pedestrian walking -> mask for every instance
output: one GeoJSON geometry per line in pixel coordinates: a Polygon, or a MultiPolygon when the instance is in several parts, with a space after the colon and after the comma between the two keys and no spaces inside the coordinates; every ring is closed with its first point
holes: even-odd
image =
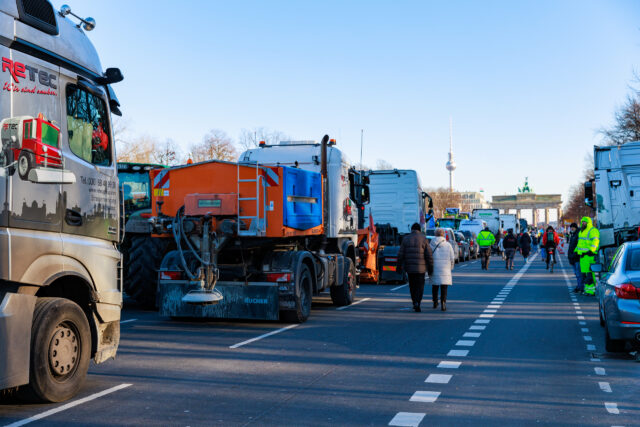
{"type": "Polygon", "coordinates": [[[578,227],[576,223],[572,223],[570,226],[569,244],[568,251],[568,259],[571,266],[573,267],[577,282],[577,286],[573,290],[574,293],[579,293],[584,292],[584,282],[582,273],[580,269],[580,259],[578,255],[575,251],[578,243],[579,235],[578,231],[578,227]]]}
{"type": "Polygon", "coordinates": [[[411,233],[403,238],[398,254],[398,263],[408,275],[410,292],[413,304],[414,311],[421,312],[420,306],[423,296],[425,281],[425,273],[428,273],[430,277],[433,273],[433,262],[432,251],[426,236],[422,233],[420,224],[414,223],[411,228],[411,233]]]}
{"type": "Polygon", "coordinates": [[[446,305],[448,286],[452,285],[452,273],[455,263],[455,257],[453,248],[449,242],[445,240],[445,233],[444,229],[438,228],[435,232],[435,237],[431,242],[430,246],[432,251],[433,261],[433,274],[429,274],[430,282],[432,286],[432,290],[433,308],[436,309],[438,305],[438,294],[440,290],[441,311],[446,311],[446,305]]]}
{"type": "Polygon", "coordinates": [[[518,246],[518,242],[513,230],[514,229],[509,229],[506,236],[504,237],[503,242],[506,260],[505,268],[508,270],[513,270],[515,253],[518,246]]]}
{"type": "Polygon", "coordinates": [[[528,258],[530,253],[531,247],[531,238],[528,232],[526,230],[520,237],[519,241],[518,242],[518,246],[523,257],[526,263],[527,261],[528,263],[528,258]]]}
{"type": "Polygon", "coordinates": [[[491,254],[491,248],[495,241],[495,237],[488,227],[487,225],[478,235],[476,241],[480,249],[481,261],[481,266],[482,270],[488,270],[489,263],[491,254]]]}
{"type": "Polygon", "coordinates": [[[538,250],[538,246],[539,242],[538,237],[535,232],[531,235],[532,243],[532,252],[534,252],[534,253],[538,250]]]}
{"type": "Polygon", "coordinates": [[[595,263],[595,257],[599,249],[600,235],[599,230],[593,226],[591,217],[583,217],[581,220],[581,228],[578,237],[578,241],[575,252],[580,258],[580,267],[584,282],[584,294],[593,296],[595,293],[595,274],[590,271],[590,266],[595,263]]]}

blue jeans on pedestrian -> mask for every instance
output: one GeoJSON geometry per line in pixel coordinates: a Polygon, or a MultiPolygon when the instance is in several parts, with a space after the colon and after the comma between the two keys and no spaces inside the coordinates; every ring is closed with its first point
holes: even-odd
{"type": "Polygon", "coordinates": [[[580,264],[581,263],[577,262],[573,265],[575,275],[577,280],[577,284],[576,289],[579,291],[584,291],[584,275],[581,271],[580,264]]]}

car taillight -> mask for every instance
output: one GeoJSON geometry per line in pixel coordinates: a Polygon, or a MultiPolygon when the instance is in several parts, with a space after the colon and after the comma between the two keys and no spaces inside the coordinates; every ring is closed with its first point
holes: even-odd
{"type": "Polygon", "coordinates": [[[140,217],[147,219],[151,218],[152,217],[152,213],[148,212],[144,213],[142,213],[141,212],[140,217]]]}
{"type": "Polygon", "coordinates": [[[268,273],[266,274],[266,278],[268,282],[290,282],[292,277],[292,273],[285,273],[279,272],[277,273],[268,273]]]}
{"type": "Polygon", "coordinates": [[[180,280],[182,277],[182,272],[180,271],[161,271],[160,270],[159,275],[160,280],[180,280]]]}
{"type": "Polygon", "coordinates": [[[640,295],[637,288],[633,284],[625,283],[615,288],[615,292],[618,298],[623,299],[640,299],[640,295]]]}

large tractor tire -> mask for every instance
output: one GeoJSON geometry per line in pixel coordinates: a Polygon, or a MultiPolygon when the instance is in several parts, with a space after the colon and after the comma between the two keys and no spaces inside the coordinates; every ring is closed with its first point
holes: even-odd
{"type": "Polygon", "coordinates": [[[149,235],[140,234],[132,236],[128,246],[128,251],[125,257],[124,276],[124,291],[137,302],[146,308],[152,309],[156,307],[157,273],[169,243],[168,239],[157,238],[153,238],[149,235]]]}
{"type": "Polygon", "coordinates": [[[19,389],[19,396],[23,399],[35,402],[59,402],[67,400],[76,395],[84,383],[89,365],[91,353],[91,335],[88,321],[83,311],[76,303],[64,298],[38,298],[34,310],[31,337],[29,384],[19,389]]]}
{"type": "Polygon", "coordinates": [[[280,320],[289,323],[303,323],[308,319],[311,310],[312,292],[312,277],[308,265],[302,265],[300,272],[300,277],[296,288],[295,303],[296,307],[294,311],[280,311],[280,320]]]}
{"type": "Polygon", "coordinates": [[[350,258],[346,258],[345,263],[345,276],[341,285],[337,286],[332,286],[330,289],[331,299],[335,306],[346,306],[352,304],[355,299],[356,287],[357,287],[355,266],[353,262],[350,258]]]}

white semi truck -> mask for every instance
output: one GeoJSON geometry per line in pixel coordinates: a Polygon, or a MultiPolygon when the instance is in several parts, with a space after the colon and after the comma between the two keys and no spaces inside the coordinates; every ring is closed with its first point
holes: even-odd
{"type": "Polygon", "coordinates": [[[594,180],[585,183],[585,197],[587,204],[596,209],[596,225],[600,232],[600,248],[616,247],[627,240],[637,240],[640,223],[640,141],[617,146],[594,146],[594,180]]]}
{"type": "Polygon", "coordinates": [[[120,335],[120,314],[122,299],[119,273],[120,255],[116,247],[121,238],[121,209],[110,113],[119,114],[118,102],[109,85],[123,79],[119,69],[103,70],[97,53],[85,32],[96,26],[92,18],[71,20],[68,5],[56,12],[47,0],[0,0],[0,47],[2,90],[0,97],[0,198],[2,205],[0,216],[0,390],[17,389],[19,396],[36,401],[63,401],[75,395],[83,384],[91,358],[98,364],[116,356],[120,335]]]}

